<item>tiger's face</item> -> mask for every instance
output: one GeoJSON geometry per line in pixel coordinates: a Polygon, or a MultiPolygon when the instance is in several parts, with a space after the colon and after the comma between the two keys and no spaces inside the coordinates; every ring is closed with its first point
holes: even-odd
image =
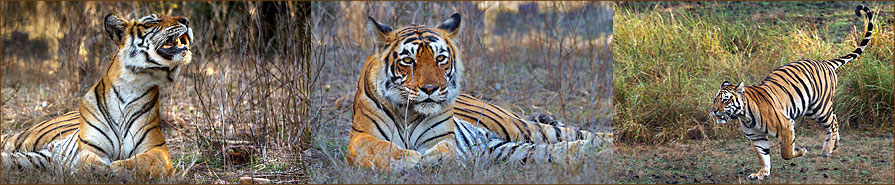
{"type": "Polygon", "coordinates": [[[135,73],[142,74],[167,74],[169,80],[173,78],[171,73],[179,71],[179,66],[190,63],[192,55],[190,51],[190,47],[192,43],[193,33],[189,25],[188,19],[184,17],[152,14],[136,20],[127,20],[113,14],[109,14],[104,19],[105,29],[113,41],[118,45],[119,49],[117,55],[122,69],[127,69],[135,73]]]}
{"type": "Polygon", "coordinates": [[[738,115],[742,114],[744,105],[744,103],[741,98],[743,94],[744,90],[742,81],[738,87],[726,81],[722,83],[719,91],[714,97],[712,106],[711,115],[716,118],[717,124],[722,124],[726,123],[730,119],[738,119],[738,115]]]}
{"type": "Polygon", "coordinates": [[[377,91],[395,105],[408,106],[414,111],[426,115],[436,114],[451,105],[459,94],[459,85],[462,77],[463,69],[458,50],[452,40],[458,33],[461,20],[460,14],[455,13],[447,20],[435,28],[424,26],[414,25],[395,30],[369,17],[368,28],[378,41],[378,58],[384,65],[380,74],[377,91]]]}

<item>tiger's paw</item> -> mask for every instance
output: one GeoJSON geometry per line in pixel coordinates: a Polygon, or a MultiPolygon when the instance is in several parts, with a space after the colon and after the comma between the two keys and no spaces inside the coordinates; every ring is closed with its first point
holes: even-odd
{"type": "Polygon", "coordinates": [[[766,170],[760,170],[759,172],[750,174],[748,177],[751,180],[763,180],[769,177],[769,172],[766,170]]]}
{"type": "Polygon", "coordinates": [[[411,150],[408,150],[402,158],[393,162],[391,166],[392,169],[400,170],[413,168],[413,167],[417,166],[417,164],[421,162],[422,156],[419,152],[411,150]]]}
{"type": "Polygon", "coordinates": [[[799,147],[796,148],[796,153],[795,157],[799,157],[807,154],[808,153],[807,149],[799,147]]]}
{"type": "Polygon", "coordinates": [[[123,172],[127,171],[127,169],[123,161],[125,160],[119,160],[113,162],[109,165],[109,169],[111,170],[113,174],[119,174],[123,172]]]}
{"type": "Polygon", "coordinates": [[[529,118],[530,121],[533,121],[539,123],[546,124],[559,127],[564,127],[566,126],[562,123],[558,121],[557,121],[551,116],[547,114],[537,114],[529,118]]]}

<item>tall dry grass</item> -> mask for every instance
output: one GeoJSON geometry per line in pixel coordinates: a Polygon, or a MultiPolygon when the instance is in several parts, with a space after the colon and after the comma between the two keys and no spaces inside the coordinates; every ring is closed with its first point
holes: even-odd
{"type": "Polygon", "coordinates": [[[412,24],[435,26],[456,11],[462,15],[460,36],[456,39],[466,67],[466,74],[461,91],[479,97],[520,114],[527,116],[538,113],[551,115],[573,127],[602,132],[611,132],[612,122],[612,59],[609,48],[612,40],[612,3],[603,2],[313,2],[312,25],[313,47],[319,51],[314,64],[321,72],[315,83],[313,111],[315,141],[309,154],[312,161],[309,165],[308,174],[313,182],[324,183],[566,183],[590,183],[609,182],[609,160],[611,155],[606,153],[592,153],[581,158],[588,163],[579,168],[569,169],[545,164],[524,166],[510,165],[483,165],[491,163],[474,163],[463,166],[445,164],[433,167],[419,167],[407,171],[387,172],[367,170],[348,165],[344,160],[351,122],[351,107],[361,68],[366,58],[374,52],[372,39],[366,32],[366,19],[368,15],[395,28],[412,24]]]}
{"type": "MultiPolygon", "coordinates": [[[[854,7],[860,3],[854,2],[630,2],[621,4],[615,13],[616,44],[614,48],[615,65],[614,69],[616,133],[622,143],[657,143],[716,138],[741,137],[738,124],[717,125],[708,113],[714,95],[725,80],[738,83],[757,84],[778,66],[801,59],[832,59],[853,51],[864,32],[865,18],[854,16],[854,7]]],[[[876,29],[869,47],[860,58],[837,70],[839,82],[833,108],[844,131],[859,130],[892,131],[893,95],[893,11],[891,2],[874,2],[867,4],[877,12],[876,29]]],[[[812,120],[800,119],[798,130],[821,130],[812,120]]]]}
{"type": "MultiPolygon", "coordinates": [[[[193,61],[183,70],[179,79],[163,90],[161,107],[163,128],[176,170],[176,177],[159,181],[191,183],[236,182],[239,176],[265,177],[279,183],[297,183],[306,181],[300,170],[301,159],[300,154],[311,142],[308,126],[310,109],[311,76],[309,24],[310,2],[1,2],[0,8],[2,12],[1,35],[2,78],[2,128],[4,134],[16,132],[34,123],[74,109],[76,100],[96,81],[109,63],[110,55],[117,49],[105,35],[100,21],[105,14],[114,13],[133,19],[152,13],[179,15],[188,17],[194,30],[193,61]]],[[[86,178],[83,174],[71,175],[37,171],[39,172],[4,173],[3,183],[60,183],[132,182],[136,179],[116,179],[105,176],[86,178]],[[24,178],[8,178],[7,174],[24,178]]]]}

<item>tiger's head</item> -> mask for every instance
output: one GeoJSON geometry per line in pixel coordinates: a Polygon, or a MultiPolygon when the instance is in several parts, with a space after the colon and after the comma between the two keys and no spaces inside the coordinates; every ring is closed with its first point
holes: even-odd
{"type": "Polygon", "coordinates": [[[104,19],[104,27],[111,39],[118,47],[117,58],[120,63],[119,67],[124,71],[129,71],[135,74],[141,74],[158,75],[166,77],[167,81],[173,81],[173,77],[179,70],[179,66],[190,63],[192,55],[190,51],[193,35],[188,19],[184,17],[152,14],[136,20],[126,20],[114,14],[108,14],[104,19]]]}
{"type": "Polygon", "coordinates": [[[744,91],[744,84],[741,82],[738,86],[734,85],[727,81],[722,83],[719,91],[714,97],[712,106],[711,115],[716,118],[718,124],[722,124],[726,123],[730,119],[738,119],[738,116],[742,114],[744,105],[743,97],[744,91]]]}
{"type": "Polygon", "coordinates": [[[392,104],[400,106],[410,106],[414,112],[426,115],[434,114],[453,104],[459,94],[463,73],[463,68],[458,49],[455,45],[453,40],[458,34],[461,21],[461,15],[456,13],[436,27],[413,25],[394,30],[389,26],[378,22],[370,16],[367,26],[377,45],[378,60],[382,61],[381,73],[376,83],[378,95],[386,97],[392,104]]]}

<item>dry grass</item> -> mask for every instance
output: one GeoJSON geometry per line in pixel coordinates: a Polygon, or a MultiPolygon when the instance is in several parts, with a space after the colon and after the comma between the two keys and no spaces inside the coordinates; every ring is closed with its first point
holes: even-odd
{"type": "MultiPolygon", "coordinates": [[[[241,176],[266,177],[276,183],[299,183],[308,181],[299,168],[304,162],[299,154],[311,141],[308,126],[310,82],[310,44],[308,34],[309,2],[155,2],[151,3],[79,2],[3,2],[0,7],[2,13],[2,75],[2,123],[3,134],[14,133],[31,124],[76,109],[76,100],[95,82],[108,63],[109,56],[117,48],[108,41],[99,20],[107,13],[115,13],[133,19],[152,13],[188,16],[195,33],[192,63],[183,70],[180,78],[164,90],[161,112],[164,122],[163,127],[177,172],[176,178],[145,181],[151,182],[210,183],[231,183],[241,176]],[[229,155],[241,150],[251,154],[244,156],[229,155]]],[[[137,179],[111,177],[107,175],[69,175],[63,172],[36,171],[32,172],[4,172],[3,183],[86,183],[109,182],[145,182],[137,179]]]]}
{"type": "Polygon", "coordinates": [[[523,115],[538,113],[550,114],[571,126],[590,130],[611,132],[612,122],[612,71],[609,45],[612,36],[611,3],[602,2],[560,3],[541,2],[535,3],[423,2],[316,2],[312,6],[313,43],[316,53],[314,63],[321,71],[315,81],[314,103],[312,107],[316,138],[311,150],[307,152],[312,161],[308,167],[308,175],[317,183],[570,183],[591,183],[610,182],[608,161],[612,151],[588,154],[582,159],[590,162],[577,170],[540,165],[523,166],[507,165],[481,165],[421,167],[405,171],[393,172],[372,171],[347,165],[344,158],[351,124],[351,107],[360,70],[366,57],[373,54],[371,37],[367,35],[365,26],[367,14],[386,24],[396,27],[412,24],[436,25],[454,12],[462,14],[461,36],[457,38],[468,71],[461,90],[523,115]]]}

